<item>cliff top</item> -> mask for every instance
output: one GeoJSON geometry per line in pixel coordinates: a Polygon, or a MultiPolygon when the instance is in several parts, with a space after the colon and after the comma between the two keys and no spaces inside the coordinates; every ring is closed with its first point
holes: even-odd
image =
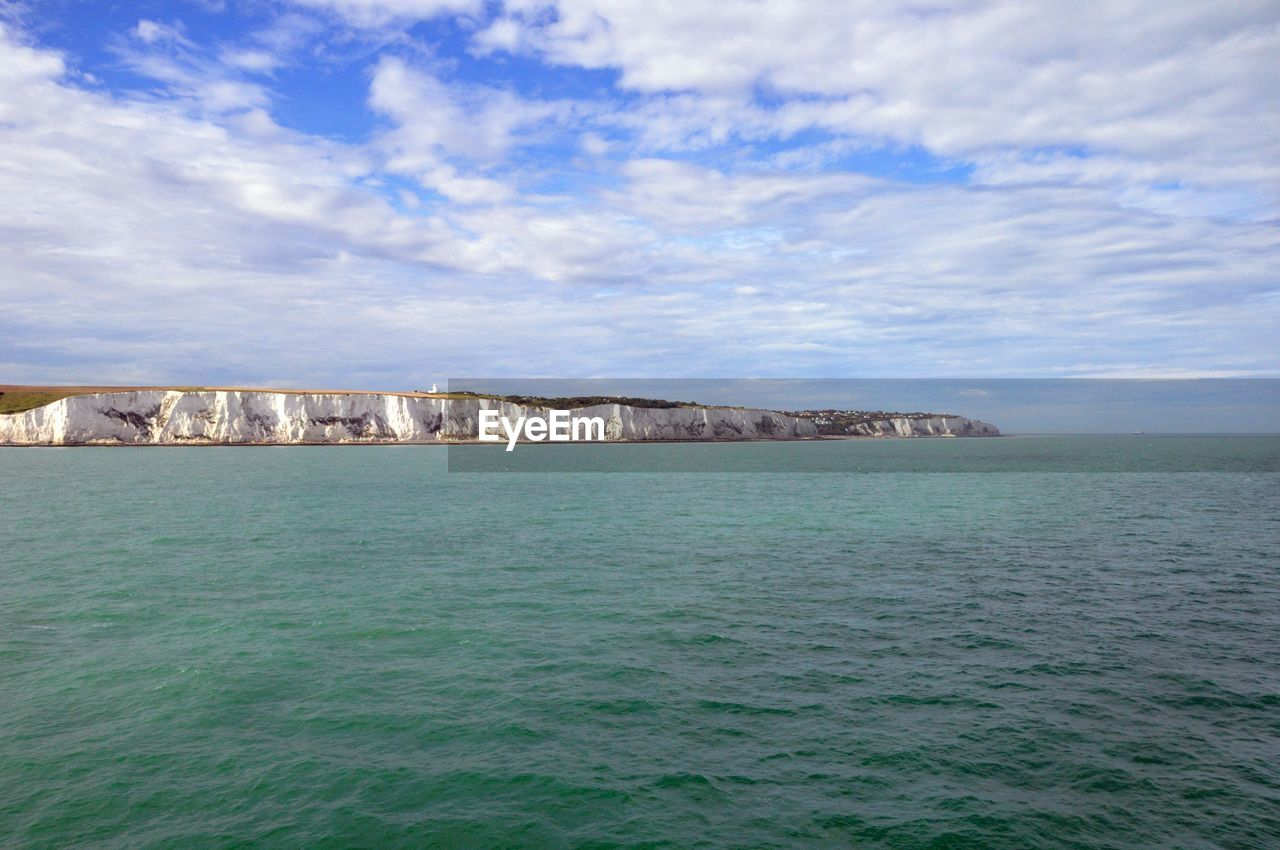
{"type": "Polygon", "coordinates": [[[46,405],[64,398],[81,395],[143,391],[222,392],[251,392],[293,394],[375,395],[396,395],[418,397],[456,398],[477,397],[472,393],[432,393],[426,392],[301,388],[277,388],[230,386],[119,386],[95,385],[63,386],[53,385],[14,385],[0,384],[0,414],[18,413],[46,405]]]}
{"type": "Polygon", "coordinates": [[[142,391],[225,392],[250,392],[294,394],[359,395],[387,395],[430,398],[488,398],[527,406],[544,407],[577,408],[605,404],[618,404],[632,407],[667,409],[685,407],[705,407],[695,402],[672,401],[634,397],[610,396],[545,397],[487,394],[466,391],[446,392],[362,390],[310,388],[276,388],[229,386],[102,386],[12,385],[0,384],[0,414],[19,413],[46,405],[67,397],[92,394],[142,391]]]}
{"type": "MultiPolygon", "coordinates": [[[[307,388],[275,388],[228,386],[204,386],[12,385],[0,384],[0,414],[19,413],[46,405],[67,397],[92,394],[143,391],[224,392],[250,392],[292,394],[361,395],[388,395],[412,397],[465,399],[470,398],[494,399],[530,407],[574,409],[607,404],[616,404],[637,408],[663,409],[713,407],[727,407],[723,405],[704,405],[691,401],[676,401],[624,396],[594,396],[550,397],[486,394],[467,391],[444,392],[363,390],[307,388]]],[[[946,414],[915,412],[908,413],[829,409],[786,411],[789,416],[814,420],[820,429],[826,428],[832,433],[842,433],[849,427],[862,423],[893,418],[920,419],[951,415],[946,414]]]]}

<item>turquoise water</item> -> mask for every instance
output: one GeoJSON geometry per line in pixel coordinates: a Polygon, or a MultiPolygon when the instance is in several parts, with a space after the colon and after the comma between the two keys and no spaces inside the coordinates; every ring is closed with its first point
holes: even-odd
{"type": "MultiPolygon", "coordinates": [[[[1280,840],[1280,438],[1044,438],[596,448],[596,467],[800,467],[854,474],[448,474],[449,451],[436,447],[0,450],[0,845],[23,847],[498,847],[1275,848],[1280,840]]],[[[467,463],[547,465],[542,446],[467,463]]]]}

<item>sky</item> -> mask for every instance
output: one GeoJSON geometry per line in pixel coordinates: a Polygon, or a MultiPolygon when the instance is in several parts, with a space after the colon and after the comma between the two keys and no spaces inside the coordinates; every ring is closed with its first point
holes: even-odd
{"type": "Polygon", "coordinates": [[[0,382],[419,388],[461,373],[516,377],[759,378],[1243,378],[1280,376],[1280,3],[1256,2],[929,3],[720,0],[214,0],[0,2],[0,382]]]}

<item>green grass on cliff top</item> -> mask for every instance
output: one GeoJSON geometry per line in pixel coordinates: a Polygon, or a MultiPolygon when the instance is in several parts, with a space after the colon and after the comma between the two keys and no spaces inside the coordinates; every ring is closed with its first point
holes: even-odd
{"type": "MultiPolygon", "coordinates": [[[[46,405],[71,396],[103,392],[122,392],[146,390],[173,390],[190,392],[223,389],[242,391],[263,392],[346,394],[365,391],[323,390],[295,390],[236,387],[226,388],[187,386],[162,387],[122,386],[83,386],[47,387],[12,385],[0,385],[0,415],[20,413],[46,405]]],[[[619,404],[643,408],[701,407],[696,402],[673,402],[665,400],[610,396],[590,396],[558,398],[490,395],[465,391],[434,393],[409,393],[392,391],[391,394],[440,397],[454,399],[490,398],[525,405],[544,407],[584,407],[601,404],[619,404]]]]}
{"type": "Polygon", "coordinates": [[[40,391],[5,391],[0,393],[0,414],[6,414],[19,413],[49,404],[60,399],[77,394],[76,392],[40,391]]]}
{"type": "Polygon", "coordinates": [[[20,413],[50,404],[64,398],[81,395],[103,392],[122,392],[157,389],[189,391],[200,391],[205,387],[139,387],[55,386],[42,387],[38,386],[0,385],[0,415],[20,413]]]}

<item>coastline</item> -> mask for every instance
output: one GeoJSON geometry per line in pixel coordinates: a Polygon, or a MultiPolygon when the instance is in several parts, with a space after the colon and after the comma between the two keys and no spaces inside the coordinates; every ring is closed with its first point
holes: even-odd
{"type": "Polygon", "coordinates": [[[755,408],[604,396],[534,399],[454,393],[307,392],[173,388],[66,395],[41,406],[0,415],[0,445],[34,447],[149,445],[190,446],[254,445],[461,445],[485,443],[502,433],[501,444],[518,445],[561,442],[624,443],[677,442],[754,442],[889,437],[998,436],[995,425],[950,414],[858,414],[856,425],[834,434],[829,424],[808,414],[755,408]],[[558,430],[548,431],[547,418],[555,414],[558,430]]]}
{"type": "MultiPolygon", "coordinates": [[[[391,447],[404,446],[445,448],[470,447],[503,450],[505,443],[487,443],[472,439],[468,440],[385,440],[272,442],[265,441],[227,442],[200,441],[155,443],[131,443],[111,441],[72,443],[16,443],[0,442],[0,449],[48,449],[77,448],[130,449],[163,448],[171,449],[196,448],[377,447],[391,447]]],[[[954,435],[910,436],[883,435],[822,435],[810,437],[798,437],[719,439],[712,440],[675,438],[656,440],[582,440],[565,443],[543,441],[517,440],[516,445],[526,447],[612,446],[616,445],[653,446],[676,444],[729,445],[777,443],[801,443],[939,440],[962,439],[954,435]]],[[[999,438],[1019,435],[1001,434],[999,438]]]]}

